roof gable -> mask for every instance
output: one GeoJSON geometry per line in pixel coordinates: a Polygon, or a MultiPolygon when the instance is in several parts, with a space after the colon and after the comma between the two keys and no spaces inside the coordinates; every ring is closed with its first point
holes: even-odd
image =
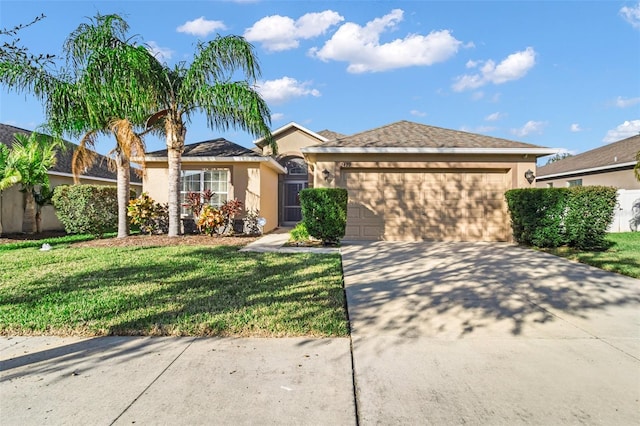
{"type": "MultiPolygon", "coordinates": [[[[271,132],[273,138],[277,139],[278,136],[291,130],[298,130],[311,136],[314,138],[319,140],[320,143],[325,142],[329,139],[318,133],[312,131],[294,122],[291,122],[271,132]]],[[[266,144],[266,139],[263,137],[253,142],[260,147],[264,147],[266,144]]]]}
{"type": "Polygon", "coordinates": [[[538,179],[546,177],[544,176],[569,174],[591,169],[605,169],[628,166],[630,167],[637,162],[636,156],[640,150],[640,135],[636,135],[631,137],[596,148],[537,168],[538,179]]]}
{"type": "MultiPolygon", "coordinates": [[[[74,152],[78,145],[68,141],[64,141],[67,146],[66,150],[57,152],[57,158],[56,165],[49,170],[52,172],[68,175],[72,175],[72,160],[74,152]]],[[[89,169],[82,173],[82,177],[87,178],[95,178],[106,179],[116,181],[117,177],[116,173],[108,169],[108,163],[109,159],[104,155],[98,154],[98,157],[93,165],[89,169]]],[[[5,124],[0,124],[0,142],[10,147],[12,146],[15,132],[29,136],[33,132],[28,130],[5,124]]],[[[135,169],[131,168],[131,183],[141,183],[142,179],[135,173],[135,169]]]]}
{"type": "Polygon", "coordinates": [[[344,137],[339,137],[322,145],[324,147],[382,148],[543,148],[536,145],[477,134],[441,128],[403,120],[370,130],[344,137]]]}

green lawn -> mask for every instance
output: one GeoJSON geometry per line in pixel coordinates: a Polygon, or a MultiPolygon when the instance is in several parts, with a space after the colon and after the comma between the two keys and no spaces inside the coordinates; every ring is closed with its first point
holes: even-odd
{"type": "Polygon", "coordinates": [[[238,247],[176,246],[169,247],[81,248],[54,246],[54,250],[43,252],[34,247],[0,251],[0,335],[30,334],[65,335],[120,335],[275,336],[344,336],[348,334],[339,255],[239,253],[238,247]]]}
{"type": "Polygon", "coordinates": [[[544,249],[548,252],[563,257],[574,260],[600,268],[609,271],[615,272],[633,277],[640,278],[640,232],[629,232],[625,233],[613,233],[608,235],[607,239],[612,245],[607,251],[582,251],[566,247],[562,247],[554,249],[544,249]]]}

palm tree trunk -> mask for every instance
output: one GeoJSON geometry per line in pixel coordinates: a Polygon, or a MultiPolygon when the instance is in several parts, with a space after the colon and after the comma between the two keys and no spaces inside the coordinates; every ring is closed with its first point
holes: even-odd
{"type": "Polygon", "coordinates": [[[22,231],[28,234],[32,234],[37,231],[36,224],[36,207],[35,198],[33,192],[33,188],[25,188],[25,205],[23,217],[22,231]]]}
{"type": "Polygon", "coordinates": [[[181,121],[172,117],[167,117],[166,126],[166,131],[168,158],[168,199],[169,221],[168,237],[174,237],[180,235],[180,179],[181,159],[186,133],[186,129],[181,121]]]}
{"type": "Polygon", "coordinates": [[[130,195],[130,163],[128,158],[120,153],[116,153],[117,179],[118,214],[118,227],[117,238],[123,238],[129,236],[129,224],[127,215],[127,211],[130,195]]]}

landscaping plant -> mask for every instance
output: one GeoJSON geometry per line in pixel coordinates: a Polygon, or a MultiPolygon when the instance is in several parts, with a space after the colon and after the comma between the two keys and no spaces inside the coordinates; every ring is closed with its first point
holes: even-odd
{"type": "Polygon", "coordinates": [[[605,247],[606,232],[612,221],[617,198],[616,188],[600,186],[589,186],[585,187],[515,189],[507,191],[505,195],[509,209],[514,238],[518,243],[542,247],[558,247],[564,245],[584,249],[601,249],[605,247]]]}
{"type": "Polygon", "coordinates": [[[166,234],[168,231],[168,208],[167,204],[156,203],[147,193],[142,193],[137,199],[130,200],[128,208],[128,216],[133,224],[139,226],[141,232],[149,235],[156,234],[166,234]]]}
{"type": "Polygon", "coordinates": [[[60,185],[55,188],[52,200],[58,217],[64,226],[67,233],[74,234],[80,234],[87,233],[101,237],[107,232],[116,229],[118,225],[118,209],[117,188],[112,186],[90,185],[60,185]]]}
{"type": "Polygon", "coordinates": [[[309,235],[320,240],[326,245],[337,244],[341,238],[345,236],[347,209],[347,190],[342,188],[308,188],[301,191],[299,195],[303,218],[302,222],[308,231],[309,235]]]}

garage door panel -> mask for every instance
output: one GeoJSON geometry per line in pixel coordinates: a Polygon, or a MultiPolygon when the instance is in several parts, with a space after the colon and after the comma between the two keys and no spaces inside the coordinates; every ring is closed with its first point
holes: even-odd
{"type": "Polygon", "coordinates": [[[386,172],[374,169],[365,171],[345,171],[344,181],[348,191],[350,203],[355,200],[356,208],[351,203],[348,211],[347,238],[368,240],[373,239],[402,240],[470,240],[503,241],[507,239],[508,218],[504,198],[507,180],[504,172],[483,173],[475,171],[463,172],[386,172]]]}

